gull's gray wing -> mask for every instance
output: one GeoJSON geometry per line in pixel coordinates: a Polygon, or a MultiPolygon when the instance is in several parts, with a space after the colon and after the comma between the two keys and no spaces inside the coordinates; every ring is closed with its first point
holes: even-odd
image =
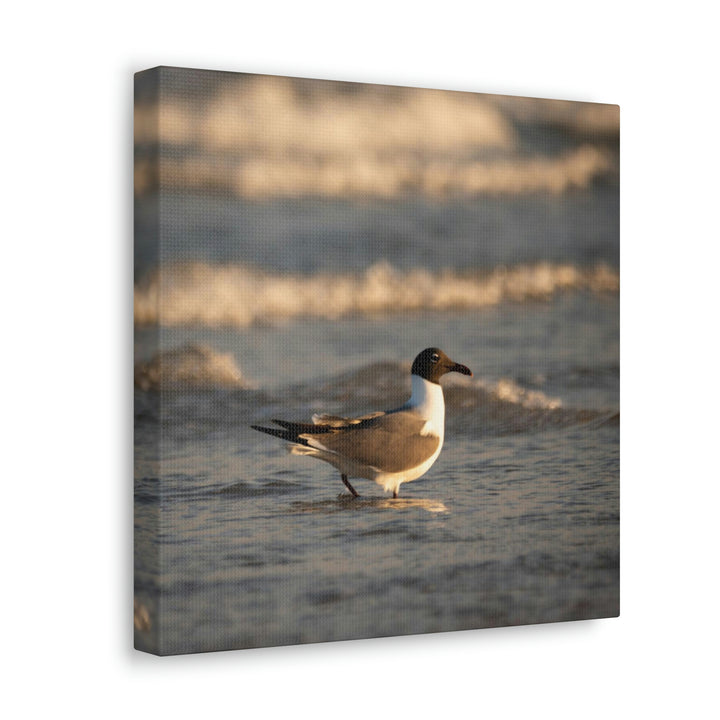
{"type": "Polygon", "coordinates": [[[314,429],[303,432],[299,437],[307,441],[309,445],[328,450],[353,460],[358,463],[374,467],[384,472],[398,472],[420,465],[435,453],[441,440],[437,436],[420,434],[427,421],[416,413],[408,410],[400,410],[388,413],[353,421],[338,427],[340,418],[332,418],[335,424],[318,424],[314,429]]]}

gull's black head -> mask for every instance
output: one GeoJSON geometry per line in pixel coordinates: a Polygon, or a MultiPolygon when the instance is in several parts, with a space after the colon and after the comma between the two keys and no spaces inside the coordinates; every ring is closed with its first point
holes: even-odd
{"type": "Polygon", "coordinates": [[[415,359],[411,370],[412,374],[416,375],[431,382],[439,384],[440,377],[445,374],[451,372],[458,372],[462,374],[472,376],[472,372],[465,366],[453,361],[441,350],[437,348],[427,348],[420,353],[415,359]]]}

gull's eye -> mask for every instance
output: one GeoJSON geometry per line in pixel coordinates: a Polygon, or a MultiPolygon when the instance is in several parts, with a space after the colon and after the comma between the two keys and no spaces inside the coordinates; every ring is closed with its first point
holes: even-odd
{"type": "Polygon", "coordinates": [[[437,353],[433,353],[430,359],[432,363],[437,363],[439,360],[440,359],[438,354],[437,353]]]}

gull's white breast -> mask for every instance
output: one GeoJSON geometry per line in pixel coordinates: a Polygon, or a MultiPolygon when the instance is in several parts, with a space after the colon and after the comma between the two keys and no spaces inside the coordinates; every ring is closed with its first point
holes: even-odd
{"type": "Polygon", "coordinates": [[[421,432],[425,435],[433,435],[440,438],[440,449],[444,441],[445,407],[443,391],[439,384],[430,382],[416,375],[411,375],[412,387],[412,395],[407,404],[408,409],[412,409],[425,419],[426,423],[421,432]]]}
{"type": "Polygon", "coordinates": [[[405,407],[418,413],[426,422],[421,431],[421,435],[432,435],[438,437],[439,441],[438,445],[432,456],[418,466],[396,473],[380,473],[374,478],[377,483],[383,486],[386,491],[398,492],[400,484],[419,478],[427,472],[437,459],[442,449],[444,440],[445,412],[445,407],[443,391],[439,384],[432,383],[414,374],[411,376],[412,386],[412,396],[405,407]]]}

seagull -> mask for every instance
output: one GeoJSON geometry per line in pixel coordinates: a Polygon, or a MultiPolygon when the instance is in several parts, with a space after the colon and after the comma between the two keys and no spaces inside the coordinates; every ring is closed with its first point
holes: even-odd
{"type": "Polygon", "coordinates": [[[299,423],[272,419],[281,429],[252,425],[253,429],[275,436],[292,443],[290,453],[314,457],[329,463],[340,472],[342,481],[353,497],[360,497],[348,478],[363,478],[375,481],[387,492],[392,490],[393,498],[398,498],[400,485],[417,479],[426,473],[438,458],[444,442],[445,406],[443,392],[438,380],[447,373],[454,372],[472,376],[469,368],[453,361],[440,349],[432,347],[424,350],[415,358],[411,370],[412,394],[407,403],[395,410],[375,412],[354,418],[347,418],[323,414],[312,415],[312,423],[299,423]]]}

